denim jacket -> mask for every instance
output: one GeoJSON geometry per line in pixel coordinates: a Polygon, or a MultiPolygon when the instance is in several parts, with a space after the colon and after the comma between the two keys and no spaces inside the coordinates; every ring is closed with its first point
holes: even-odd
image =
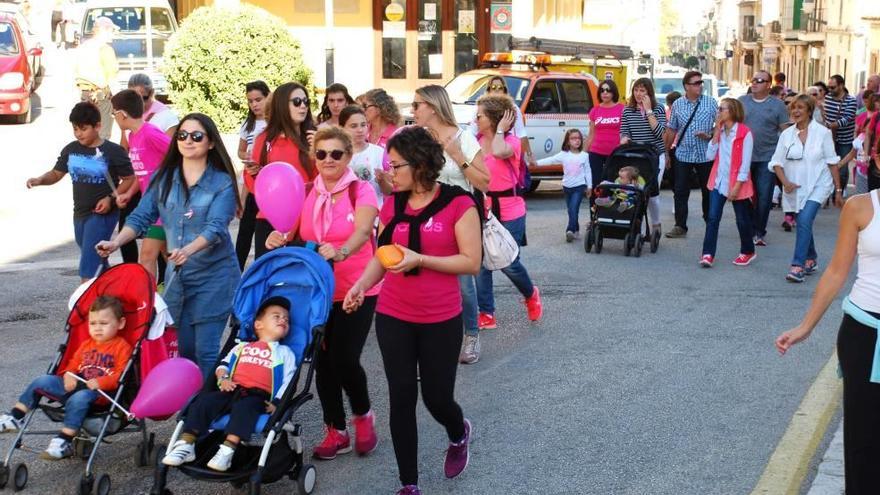
{"type": "MultiPolygon", "coordinates": [[[[232,295],[241,276],[228,227],[235,214],[236,208],[234,181],[224,172],[209,165],[202,176],[190,189],[188,201],[185,193],[183,180],[179,172],[174,175],[166,203],[161,202],[161,184],[157,183],[151,185],[141,199],[137,207],[127,218],[126,225],[139,234],[146,232],[147,228],[161,218],[166,234],[168,251],[183,247],[200,236],[208,240],[208,246],[191,256],[184,264],[179,273],[167,288],[164,297],[176,322],[180,322],[182,311],[186,311],[188,323],[197,323],[227,317],[231,309],[232,295]]],[[[169,264],[166,281],[171,280],[170,276],[174,266],[169,264]]]]}

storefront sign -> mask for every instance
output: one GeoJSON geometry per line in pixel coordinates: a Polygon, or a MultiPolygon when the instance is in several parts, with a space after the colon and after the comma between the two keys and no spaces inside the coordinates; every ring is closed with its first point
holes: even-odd
{"type": "Polygon", "coordinates": [[[383,38],[395,38],[406,39],[406,29],[404,21],[383,21],[383,38]]]}
{"type": "Polygon", "coordinates": [[[395,2],[391,2],[385,9],[385,20],[393,22],[400,21],[404,19],[405,10],[403,6],[395,2]]]}
{"type": "Polygon", "coordinates": [[[463,34],[471,34],[475,33],[475,10],[460,10],[459,13],[458,29],[458,33],[463,34]]]}
{"type": "Polygon", "coordinates": [[[510,33],[512,29],[512,4],[492,4],[491,9],[491,24],[490,29],[491,33],[510,33]]]}

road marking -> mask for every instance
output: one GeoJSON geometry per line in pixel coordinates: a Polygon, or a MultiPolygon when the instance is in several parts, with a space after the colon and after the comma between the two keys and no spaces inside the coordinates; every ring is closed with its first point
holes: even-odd
{"type": "Polygon", "coordinates": [[[772,455],[751,495],[765,495],[798,494],[806,476],[809,465],[841,400],[842,382],[837,375],[838,360],[835,350],[807,392],[783,436],[772,455]]]}

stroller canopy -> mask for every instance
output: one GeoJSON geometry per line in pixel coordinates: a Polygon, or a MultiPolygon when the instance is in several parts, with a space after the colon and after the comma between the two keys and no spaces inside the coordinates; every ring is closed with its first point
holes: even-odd
{"type": "Polygon", "coordinates": [[[330,264],[314,251],[298,247],[286,247],[269,252],[255,261],[243,275],[233,301],[233,312],[240,324],[238,338],[244,340],[256,340],[253,324],[256,313],[262,301],[273,296],[286,297],[290,302],[290,328],[288,334],[281,343],[291,348],[299,365],[302,361],[303,352],[311,340],[312,328],[326,323],[332,304],[334,278],[330,264]]]}

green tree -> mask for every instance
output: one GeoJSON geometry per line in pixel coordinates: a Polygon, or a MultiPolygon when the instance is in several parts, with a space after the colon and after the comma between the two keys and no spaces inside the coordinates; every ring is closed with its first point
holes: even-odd
{"type": "Polygon", "coordinates": [[[162,70],[169,84],[169,96],[181,113],[198,112],[205,113],[215,121],[222,132],[236,131],[248,111],[244,94],[245,83],[256,80],[263,80],[272,88],[289,81],[301,82],[313,94],[313,72],[304,64],[300,43],[290,34],[283,20],[259,8],[243,5],[237,8],[200,7],[183,20],[179,30],[169,42],[162,70]]]}
{"type": "Polygon", "coordinates": [[[678,2],[675,0],[660,0],[660,7],[661,14],[660,23],[660,37],[659,44],[661,56],[667,56],[671,55],[671,50],[669,44],[669,37],[679,32],[679,25],[678,2]]]}

